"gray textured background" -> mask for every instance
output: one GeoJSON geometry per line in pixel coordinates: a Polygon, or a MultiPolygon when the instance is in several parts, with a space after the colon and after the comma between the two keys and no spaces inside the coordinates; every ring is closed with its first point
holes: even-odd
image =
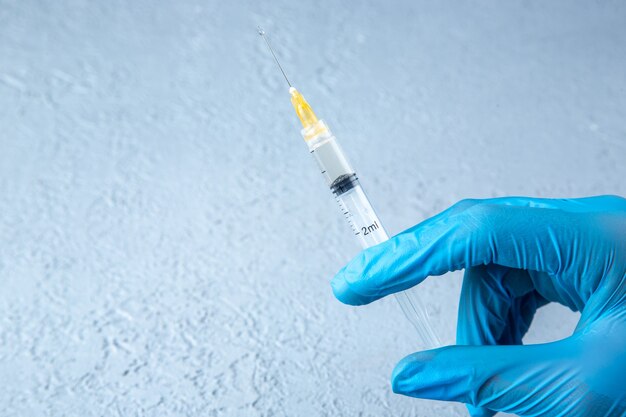
{"type": "MultiPolygon", "coordinates": [[[[284,1],[68,1],[0,0],[0,416],[464,416],[462,405],[420,401],[392,395],[388,378],[395,362],[415,349],[413,331],[391,299],[355,310],[334,300],[327,281],[359,249],[302,143],[284,82],[254,28],[260,23],[268,31],[289,75],[345,146],[389,232],[396,233],[464,198],[518,194],[551,197],[571,197],[605,193],[625,194],[626,10],[625,2],[517,1],[394,2],[284,1]]],[[[446,343],[453,343],[460,272],[429,280],[422,287],[437,330],[446,343]]],[[[570,333],[578,316],[555,305],[542,309],[528,341],[552,340],[570,333]]]]}

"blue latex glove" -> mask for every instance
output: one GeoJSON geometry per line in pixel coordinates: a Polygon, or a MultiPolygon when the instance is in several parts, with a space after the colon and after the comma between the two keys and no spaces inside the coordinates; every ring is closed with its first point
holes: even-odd
{"type": "Polygon", "coordinates": [[[353,305],[366,304],[389,294],[410,288],[426,278],[465,268],[458,318],[457,341],[459,345],[415,353],[403,359],[394,370],[391,381],[394,392],[414,397],[467,403],[472,416],[490,416],[500,411],[526,416],[626,416],[626,200],[615,195],[579,199],[556,200],[515,197],[486,200],[466,200],[381,244],[363,251],[336,275],[332,282],[333,291],[340,301],[353,305]],[[536,310],[549,302],[558,302],[582,314],[573,336],[547,344],[520,346],[536,310]]]}

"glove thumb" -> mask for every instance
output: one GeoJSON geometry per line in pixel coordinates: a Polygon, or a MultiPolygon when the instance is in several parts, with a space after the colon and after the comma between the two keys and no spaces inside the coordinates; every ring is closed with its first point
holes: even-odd
{"type": "Polygon", "coordinates": [[[418,398],[461,402],[469,405],[468,409],[474,417],[491,416],[497,411],[511,412],[521,415],[534,414],[541,410],[556,409],[564,406],[558,402],[564,399],[557,394],[566,386],[568,395],[576,395],[578,388],[571,385],[577,374],[574,364],[578,349],[577,343],[573,339],[569,338],[560,341],[546,344],[523,346],[518,345],[500,346],[451,346],[413,354],[403,359],[394,369],[392,377],[392,387],[394,392],[418,398]]]}

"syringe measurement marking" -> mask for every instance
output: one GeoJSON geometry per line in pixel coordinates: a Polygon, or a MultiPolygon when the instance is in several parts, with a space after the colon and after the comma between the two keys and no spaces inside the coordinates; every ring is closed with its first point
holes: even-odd
{"type": "Polygon", "coordinates": [[[362,230],[364,235],[367,235],[373,232],[379,228],[379,226],[377,223],[377,221],[374,222],[374,223],[368,226],[362,227],[361,230],[362,230]]]}
{"type": "Polygon", "coordinates": [[[350,225],[355,235],[359,235],[362,232],[364,236],[368,235],[372,233],[380,228],[376,220],[372,224],[358,228],[352,219],[353,215],[349,211],[345,205],[345,203],[339,198],[337,197],[335,198],[339,205],[344,216],[350,225]]]}
{"type": "Polygon", "coordinates": [[[360,234],[353,220],[352,219],[352,215],[347,208],[344,203],[340,198],[337,197],[335,198],[339,205],[341,210],[349,224],[356,236],[360,234]]]}

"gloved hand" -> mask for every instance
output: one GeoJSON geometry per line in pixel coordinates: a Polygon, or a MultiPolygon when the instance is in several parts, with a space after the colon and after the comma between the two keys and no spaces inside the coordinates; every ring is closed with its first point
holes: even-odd
{"type": "Polygon", "coordinates": [[[484,200],[465,200],[383,243],[360,253],[333,278],[332,287],[336,297],[345,304],[362,305],[418,284],[427,277],[465,268],[458,318],[457,345],[416,353],[403,359],[392,372],[393,392],[415,397],[467,403],[471,416],[490,416],[500,411],[526,416],[626,416],[626,200],[615,195],[579,199],[557,200],[515,197],[484,200]],[[549,302],[558,302],[582,314],[573,336],[551,343],[521,346],[523,338],[537,309],[549,302]]]}

